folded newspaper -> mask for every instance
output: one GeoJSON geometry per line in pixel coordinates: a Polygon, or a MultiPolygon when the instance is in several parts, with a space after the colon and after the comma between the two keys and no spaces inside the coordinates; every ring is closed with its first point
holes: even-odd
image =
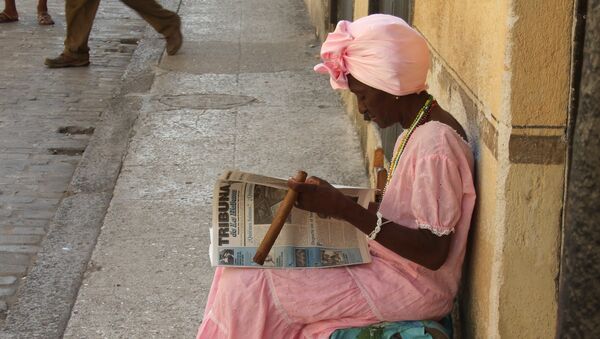
{"type": "MultiPolygon", "coordinates": [[[[212,226],[210,230],[210,257],[212,266],[284,268],[320,268],[370,263],[371,259],[368,249],[366,236],[352,225],[339,219],[321,217],[315,213],[293,208],[263,266],[254,263],[252,259],[288,189],[286,180],[237,171],[227,171],[218,180],[214,189],[212,226]]],[[[374,196],[373,189],[342,186],[335,186],[365,208],[374,196]]]]}

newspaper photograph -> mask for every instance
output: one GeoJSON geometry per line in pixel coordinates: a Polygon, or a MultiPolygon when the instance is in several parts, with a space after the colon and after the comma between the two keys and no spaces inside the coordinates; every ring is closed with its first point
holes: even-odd
{"type": "MultiPolygon", "coordinates": [[[[210,257],[212,266],[220,266],[270,268],[316,268],[331,267],[369,263],[371,259],[367,246],[366,236],[352,225],[342,220],[322,216],[293,207],[273,247],[262,266],[252,261],[257,248],[264,237],[288,189],[286,180],[237,171],[227,171],[216,181],[213,198],[213,218],[210,233],[211,242],[210,249],[210,257]]],[[[373,198],[374,193],[373,189],[342,186],[335,186],[361,205],[366,207],[373,198]]]]}

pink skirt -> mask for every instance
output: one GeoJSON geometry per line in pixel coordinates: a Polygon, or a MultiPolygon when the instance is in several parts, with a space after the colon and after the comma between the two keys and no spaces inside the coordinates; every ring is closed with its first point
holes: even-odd
{"type": "Polygon", "coordinates": [[[452,306],[452,297],[437,295],[419,285],[418,280],[409,272],[404,271],[385,258],[386,253],[377,251],[371,246],[373,261],[369,264],[336,268],[291,270],[237,268],[217,268],[207,303],[202,324],[197,335],[198,339],[247,338],[328,338],[332,332],[339,328],[357,327],[384,321],[439,319],[448,313],[452,306]]]}

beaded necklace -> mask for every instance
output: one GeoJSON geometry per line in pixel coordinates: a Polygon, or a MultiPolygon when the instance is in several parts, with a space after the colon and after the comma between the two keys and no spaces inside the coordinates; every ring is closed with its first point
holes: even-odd
{"type": "Polygon", "coordinates": [[[390,165],[390,169],[387,176],[386,184],[383,191],[381,196],[383,197],[399,162],[400,157],[403,152],[408,141],[410,137],[416,128],[421,125],[428,121],[430,112],[432,107],[436,106],[436,102],[431,94],[429,96],[424,105],[420,109],[411,125],[404,135],[397,149],[392,158],[390,165]]]}

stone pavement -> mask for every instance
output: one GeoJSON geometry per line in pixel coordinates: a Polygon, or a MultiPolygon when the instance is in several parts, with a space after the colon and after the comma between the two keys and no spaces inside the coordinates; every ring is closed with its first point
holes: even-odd
{"type": "Polygon", "coordinates": [[[115,0],[102,1],[96,20],[91,42],[93,67],[63,70],[47,70],[43,64],[44,57],[59,55],[64,37],[64,1],[49,2],[50,12],[57,24],[53,26],[38,26],[35,17],[37,1],[25,0],[17,2],[21,22],[0,25],[0,156],[0,330],[3,326],[7,311],[15,302],[40,249],[40,244],[46,233],[76,168],[101,115],[115,91],[146,26],[133,12],[115,0]]]}
{"type": "MultiPolygon", "coordinates": [[[[66,196],[62,200],[28,283],[14,318],[25,319],[4,333],[8,337],[61,338],[63,325],[70,317],[64,338],[193,338],[200,322],[213,271],[208,262],[208,228],[211,218],[210,207],[213,182],[223,170],[233,168],[282,177],[290,176],[299,168],[334,182],[352,185],[366,185],[367,181],[358,139],[336,93],[330,89],[328,79],[312,72],[319,49],[302,0],[183,0],[180,5],[185,39],[183,49],[174,57],[162,57],[156,67],[154,51],[161,45],[152,34],[143,39],[127,69],[119,94],[113,98],[77,167],[66,196]],[[39,286],[30,282],[46,278],[57,287],[41,302],[28,296],[39,286]],[[80,287],[78,269],[84,265],[88,266],[80,287]],[[129,124],[134,124],[130,140],[125,137],[129,124]],[[128,150],[120,169],[120,150],[128,150]],[[87,249],[96,246],[88,263],[87,249]],[[121,170],[116,185],[110,180],[121,170]],[[72,313],[62,314],[74,302],[72,313]],[[103,225],[99,237],[95,223],[103,225]],[[71,234],[83,232],[80,238],[71,234]],[[76,300],[68,299],[78,292],[76,300]]],[[[79,88],[74,86],[64,91],[69,93],[79,88]]]]}
{"type": "Polygon", "coordinates": [[[319,49],[302,0],[209,0],[205,1],[183,0],[180,9],[184,26],[185,43],[179,55],[162,59],[156,70],[154,83],[145,97],[104,224],[65,333],[64,338],[193,338],[200,323],[213,272],[208,262],[208,228],[211,218],[210,207],[213,182],[223,170],[233,168],[288,178],[299,168],[337,183],[368,185],[358,139],[337,95],[329,86],[328,79],[312,72],[319,49]]]}

